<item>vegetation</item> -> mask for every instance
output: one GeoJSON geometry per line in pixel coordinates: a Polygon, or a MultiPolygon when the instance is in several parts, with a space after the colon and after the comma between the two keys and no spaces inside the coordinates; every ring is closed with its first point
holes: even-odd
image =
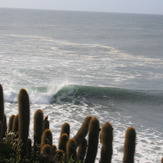
{"type": "MultiPolygon", "coordinates": [[[[6,117],[4,111],[3,89],[0,84],[0,163],[84,163],[94,163],[96,158],[99,140],[102,146],[101,151],[100,163],[107,163],[111,162],[113,150],[112,142],[113,140],[113,129],[111,124],[107,121],[100,130],[100,124],[98,119],[94,117],[88,116],[85,118],[81,127],[73,138],[70,139],[70,125],[65,122],[61,128],[61,132],[58,145],[58,149],[53,143],[53,135],[49,127],[48,115],[44,117],[42,110],[36,110],[34,117],[34,136],[33,141],[28,137],[29,131],[30,111],[30,107],[28,94],[25,89],[21,89],[19,93],[18,99],[19,105],[19,111],[18,115],[12,115],[10,119],[7,133],[6,117]],[[88,134],[88,141],[86,138],[88,134]]],[[[127,129],[124,146],[124,152],[123,163],[134,163],[134,158],[136,142],[136,133],[135,128],[131,127],[127,129]]]]}

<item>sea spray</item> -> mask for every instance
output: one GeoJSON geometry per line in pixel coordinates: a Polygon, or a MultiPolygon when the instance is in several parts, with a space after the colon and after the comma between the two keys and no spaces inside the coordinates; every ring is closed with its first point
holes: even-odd
{"type": "MultiPolygon", "coordinates": [[[[58,82],[58,84],[55,82],[50,82],[49,84],[45,85],[40,85],[26,86],[26,91],[27,89],[30,99],[30,103],[33,104],[50,104],[52,99],[51,98],[59,92],[63,88],[70,84],[70,82],[66,81],[62,82],[58,82]],[[38,95],[39,93],[39,97],[38,95]]],[[[11,86],[4,87],[4,92],[5,92],[4,96],[5,102],[13,103],[17,103],[18,101],[18,93],[21,88],[21,86],[17,87],[14,85],[9,85],[11,86]]]]}

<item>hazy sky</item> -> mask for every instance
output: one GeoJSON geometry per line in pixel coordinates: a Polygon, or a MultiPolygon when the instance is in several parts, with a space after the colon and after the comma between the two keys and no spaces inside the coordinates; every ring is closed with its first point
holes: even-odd
{"type": "Polygon", "coordinates": [[[163,14],[163,0],[0,0],[0,7],[15,8],[26,8],[41,9],[45,9],[64,10],[70,10],[89,11],[93,11],[112,12],[118,12],[133,13],[137,13],[156,14],[163,14]]]}

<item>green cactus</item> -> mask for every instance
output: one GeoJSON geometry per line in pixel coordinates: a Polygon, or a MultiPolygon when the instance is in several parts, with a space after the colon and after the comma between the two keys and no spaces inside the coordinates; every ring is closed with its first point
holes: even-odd
{"type": "Polygon", "coordinates": [[[67,160],[66,162],[64,156],[65,158],[65,154],[63,150],[57,150],[55,154],[54,161],[55,159],[55,163],[67,163],[67,160]]]}
{"type": "Polygon", "coordinates": [[[0,120],[3,124],[3,118],[4,116],[3,117],[4,113],[4,103],[3,90],[1,83],[0,85],[0,120]]]}
{"type": "Polygon", "coordinates": [[[26,150],[29,131],[29,126],[30,116],[29,101],[29,97],[27,91],[25,89],[21,89],[19,93],[18,101],[19,103],[19,139],[21,139],[23,143],[22,148],[22,154],[20,155],[24,156],[26,154],[26,150]]]}
{"type": "Polygon", "coordinates": [[[9,119],[8,129],[8,133],[12,131],[13,123],[15,116],[16,115],[11,115],[9,119]]]}
{"type": "Polygon", "coordinates": [[[86,163],[94,163],[95,161],[95,160],[97,153],[98,145],[99,133],[100,129],[99,124],[99,120],[96,118],[92,118],[89,124],[89,128],[88,143],[88,148],[86,157],[85,162],[86,163]]]}
{"type": "Polygon", "coordinates": [[[19,119],[17,118],[19,118],[19,114],[17,114],[14,119],[13,121],[12,132],[17,133],[18,131],[18,125],[19,127],[18,123],[19,119]]]}
{"type": "Polygon", "coordinates": [[[52,153],[52,149],[51,145],[47,144],[45,144],[41,149],[40,154],[47,155],[51,155],[52,153]]]}
{"type": "Polygon", "coordinates": [[[88,140],[84,139],[79,146],[78,153],[77,151],[77,156],[78,160],[82,161],[80,162],[83,163],[86,152],[87,148],[87,141],[88,140]]]}
{"type": "Polygon", "coordinates": [[[89,123],[92,118],[91,116],[87,116],[84,120],[84,121],[81,127],[78,131],[77,133],[73,138],[76,142],[76,146],[78,147],[84,139],[88,132],[89,124],[89,123]]]}
{"type": "Polygon", "coordinates": [[[4,138],[7,132],[7,124],[6,115],[4,113],[3,118],[3,136],[4,138]]]}
{"type": "Polygon", "coordinates": [[[36,111],[34,117],[34,146],[38,144],[41,144],[41,138],[43,130],[43,114],[42,109],[41,111],[40,109],[36,111]]]}
{"type": "Polygon", "coordinates": [[[52,145],[52,133],[50,129],[46,129],[43,133],[41,139],[41,146],[44,146],[46,144],[52,145]]]}
{"type": "Polygon", "coordinates": [[[2,142],[3,136],[3,124],[1,120],[0,122],[0,142],[2,142]]]}
{"type": "Polygon", "coordinates": [[[67,142],[66,149],[66,153],[67,159],[68,161],[71,157],[74,161],[74,163],[75,163],[76,159],[76,143],[75,139],[69,139],[69,141],[67,142]]]}
{"type": "Polygon", "coordinates": [[[62,125],[60,137],[62,136],[62,134],[66,133],[69,137],[70,133],[70,125],[67,123],[65,123],[62,125]]]}
{"type": "Polygon", "coordinates": [[[4,117],[4,102],[3,89],[2,85],[0,83],[0,120],[2,123],[3,129],[2,133],[3,131],[2,136],[3,137],[4,137],[6,132],[7,132],[6,121],[5,120],[7,119],[3,119],[7,117],[4,117]]]}
{"type": "Polygon", "coordinates": [[[113,137],[113,130],[112,125],[108,122],[106,122],[102,127],[102,129],[100,137],[100,141],[102,145],[101,152],[101,154],[100,163],[111,163],[112,155],[113,151],[112,147],[113,149],[112,145],[113,137]]]}
{"type": "Polygon", "coordinates": [[[136,147],[136,132],[134,128],[133,127],[129,127],[126,132],[125,139],[124,148],[124,152],[123,163],[134,163],[135,145],[136,147]]]}
{"type": "Polygon", "coordinates": [[[32,140],[28,138],[27,143],[27,154],[29,158],[31,156],[32,146],[32,140]]]}
{"type": "Polygon", "coordinates": [[[56,145],[52,145],[52,155],[53,157],[56,153],[57,149],[56,145]]]}
{"type": "Polygon", "coordinates": [[[63,150],[66,154],[66,145],[69,139],[68,135],[65,133],[63,133],[61,137],[58,145],[58,149],[63,150]]]}
{"type": "Polygon", "coordinates": [[[43,132],[47,129],[49,129],[49,124],[48,115],[44,118],[43,123],[43,132]]]}
{"type": "Polygon", "coordinates": [[[51,145],[47,144],[45,144],[41,149],[40,154],[41,154],[39,158],[39,163],[52,163],[52,149],[51,145]]]}

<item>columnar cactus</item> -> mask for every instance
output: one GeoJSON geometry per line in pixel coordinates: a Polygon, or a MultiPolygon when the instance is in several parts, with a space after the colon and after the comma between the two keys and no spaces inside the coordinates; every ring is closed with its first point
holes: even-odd
{"type": "Polygon", "coordinates": [[[47,155],[51,155],[52,153],[52,149],[51,145],[47,144],[45,144],[41,149],[40,154],[47,155]]]}
{"type": "MultiPolygon", "coordinates": [[[[4,96],[3,96],[3,88],[2,88],[2,85],[0,84],[0,120],[2,122],[2,126],[4,126],[2,131],[3,133],[2,133],[2,137],[4,137],[5,136],[5,133],[6,131],[4,131],[5,125],[4,125],[4,96]]],[[[7,130],[7,129],[6,130],[7,130]]]]}
{"type": "Polygon", "coordinates": [[[60,138],[64,132],[65,133],[69,136],[70,134],[70,125],[68,123],[64,123],[62,126],[61,131],[60,138]]]}
{"type": "Polygon", "coordinates": [[[100,137],[100,141],[102,145],[101,152],[101,154],[100,163],[111,163],[113,149],[112,149],[113,133],[113,129],[111,124],[107,122],[102,126],[102,129],[100,137]]]}
{"type": "Polygon", "coordinates": [[[75,163],[76,159],[76,141],[73,139],[69,139],[68,143],[67,144],[66,148],[67,154],[66,152],[67,159],[68,161],[71,157],[74,161],[74,163],[75,163]]]}
{"type": "Polygon", "coordinates": [[[135,145],[136,147],[136,132],[134,128],[133,127],[129,127],[126,132],[125,138],[124,151],[123,163],[134,163],[135,145]]]}
{"type": "Polygon", "coordinates": [[[18,121],[19,115],[20,114],[17,114],[14,119],[13,122],[12,131],[16,133],[18,132],[18,128],[19,124],[18,126],[19,119],[18,121]]]}
{"type": "Polygon", "coordinates": [[[41,138],[43,130],[43,114],[42,109],[41,111],[40,109],[36,111],[34,117],[34,145],[41,144],[41,138]]]}
{"type": "Polygon", "coordinates": [[[63,162],[67,163],[67,161],[65,161],[65,154],[63,150],[57,150],[55,154],[54,161],[55,159],[55,163],[65,163],[63,162]]]}
{"type": "Polygon", "coordinates": [[[69,136],[65,133],[63,133],[61,137],[58,145],[58,149],[63,150],[66,154],[66,145],[69,139],[69,136]]]}
{"type": "Polygon", "coordinates": [[[3,124],[2,122],[3,126],[3,136],[4,138],[7,132],[7,124],[6,115],[4,113],[3,118],[3,124]]]}
{"type": "Polygon", "coordinates": [[[52,155],[53,157],[56,153],[57,148],[56,145],[52,145],[52,155]]]}
{"type": "Polygon", "coordinates": [[[13,123],[15,116],[16,115],[11,115],[9,119],[8,130],[8,132],[12,131],[13,123]]]}
{"type": "Polygon", "coordinates": [[[97,153],[98,145],[99,133],[100,129],[99,124],[99,120],[97,118],[93,118],[90,120],[89,127],[88,143],[88,148],[86,157],[85,162],[86,163],[94,163],[95,161],[95,160],[97,153]]]}
{"type": "Polygon", "coordinates": [[[80,162],[83,163],[84,158],[86,153],[87,147],[87,141],[88,140],[84,139],[79,146],[78,153],[77,151],[77,156],[78,160],[82,161],[80,162]]]}
{"type": "Polygon", "coordinates": [[[4,111],[4,103],[3,90],[1,83],[0,86],[0,120],[3,124],[4,111]]]}
{"type": "Polygon", "coordinates": [[[27,154],[29,158],[31,156],[32,146],[32,141],[33,140],[29,139],[27,141],[27,154]]]}
{"type": "Polygon", "coordinates": [[[19,139],[21,139],[23,144],[22,147],[22,155],[23,157],[26,153],[27,145],[28,136],[29,132],[29,126],[30,116],[29,101],[29,97],[27,91],[25,89],[21,89],[19,93],[18,101],[19,103],[19,139]]]}
{"type": "Polygon", "coordinates": [[[44,118],[43,123],[43,132],[47,129],[49,129],[49,124],[48,115],[44,118]]]}
{"type": "Polygon", "coordinates": [[[47,144],[45,144],[41,149],[40,155],[41,154],[39,158],[39,162],[42,163],[51,163],[52,161],[52,149],[51,145],[47,144]]]}
{"type": "Polygon", "coordinates": [[[41,146],[44,146],[46,144],[52,145],[52,133],[50,129],[46,129],[43,133],[42,135],[41,142],[41,146]]]}
{"type": "Polygon", "coordinates": [[[3,134],[3,125],[1,120],[0,122],[0,142],[2,142],[3,134]]]}
{"type": "Polygon", "coordinates": [[[83,140],[87,134],[88,133],[89,123],[92,118],[91,116],[87,116],[84,120],[84,121],[81,127],[78,131],[76,135],[75,135],[73,139],[76,141],[76,146],[78,147],[83,140]]]}

